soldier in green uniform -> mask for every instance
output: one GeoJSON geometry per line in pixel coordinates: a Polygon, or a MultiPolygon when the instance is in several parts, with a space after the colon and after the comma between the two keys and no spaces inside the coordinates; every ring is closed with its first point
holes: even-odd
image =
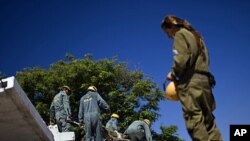
{"type": "Polygon", "coordinates": [[[216,125],[214,116],[212,112],[215,110],[215,100],[212,93],[212,87],[216,84],[213,76],[209,70],[209,58],[207,49],[203,40],[199,33],[185,20],[174,16],[166,16],[163,20],[161,26],[164,32],[167,34],[169,38],[173,39],[173,65],[171,71],[167,74],[167,79],[174,82],[176,86],[176,90],[179,97],[182,105],[183,115],[186,125],[189,134],[193,141],[221,141],[222,137],[220,132],[216,125]]]}

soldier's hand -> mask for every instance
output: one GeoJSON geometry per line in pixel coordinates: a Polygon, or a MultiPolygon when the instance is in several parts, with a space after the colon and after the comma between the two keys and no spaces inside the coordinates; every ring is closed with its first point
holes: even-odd
{"type": "Polygon", "coordinates": [[[174,79],[172,73],[173,72],[169,72],[167,76],[167,80],[173,81],[174,79]]]}

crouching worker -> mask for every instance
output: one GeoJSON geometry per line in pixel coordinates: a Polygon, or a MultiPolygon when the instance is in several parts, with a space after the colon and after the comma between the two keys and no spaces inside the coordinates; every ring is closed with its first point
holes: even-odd
{"type": "Polygon", "coordinates": [[[120,139],[121,137],[121,135],[118,131],[118,125],[117,127],[119,115],[114,113],[111,115],[111,116],[110,120],[106,123],[106,127],[109,131],[114,132],[116,133],[116,137],[120,139]]]}
{"type": "Polygon", "coordinates": [[[69,120],[70,120],[71,114],[71,110],[69,102],[69,98],[68,95],[70,95],[71,91],[69,87],[67,86],[62,86],[59,93],[54,96],[56,97],[54,97],[50,107],[50,124],[52,124],[52,125],[56,123],[58,127],[59,132],[68,132],[71,125],[66,121],[69,120]]]}
{"type": "Polygon", "coordinates": [[[86,139],[86,141],[93,141],[91,140],[99,141],[103,141],[102,132],[102,123],[100,117],[100,108],[102,108],[106,110],[107,112],[111,112],[110,111],[109,105],[106,102],[99,94],[97,91],[97,89],[95,86],[91,86],[86,90],[88,91],[80,100],[79,112],[78,116],[79,120],[80,123],[84,123],[85,127],[86,139]]]}
{"type": "Polygon", "coordinates": [[[152,137],[150,129],[150,121],[147,119],[142,120],[144,121],[139,120],[135,121],[131,124],[130,125],[126,130],[124,133],[125,137],[129,139],[131,140],[129,141],[152,141],[152,137]]]}

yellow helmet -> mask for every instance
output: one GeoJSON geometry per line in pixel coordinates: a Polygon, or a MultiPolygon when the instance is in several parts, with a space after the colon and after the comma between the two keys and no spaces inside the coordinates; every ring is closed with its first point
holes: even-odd
{"type": "Polygon", "coordinates": [[[179,99],[178,95],[177,94],[174,82],[171,81],[168,85],[165,90],[166,98],[171,101],[178,101],[179,99]]]}
{"type": "Polygon", "coordinates": [[[151,123],[150,120],[146,119],[144,119],[144,122],[148,125],[152,124],[151,123]]]}
{"type": "Polygon", "coordinates": [[[92,91],[97,92],[97,88],[94,86],[89,86],[87,90],[90,91],[92,91]]]}
{"type": "Polygon", "coordinates": [[[115,113],[114,113],[110,116],[114,118],[119,118],[119,115],[115,113]]]}

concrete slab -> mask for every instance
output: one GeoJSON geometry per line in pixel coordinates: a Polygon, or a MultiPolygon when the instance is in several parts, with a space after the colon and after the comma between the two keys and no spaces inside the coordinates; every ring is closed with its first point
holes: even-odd
{"type": "Polygon", "coordinates": [[[36,110],[35,108],[28,98],[23,90],[20,86],[17,81],[14,77],[11,77],[1,80],[8,83],[6,88],[0,88],[0,141],[18,141],[16,140],[23,141],[54,141],[54,139],[53,135],[47,127],[40,115],[36,110]]]}

